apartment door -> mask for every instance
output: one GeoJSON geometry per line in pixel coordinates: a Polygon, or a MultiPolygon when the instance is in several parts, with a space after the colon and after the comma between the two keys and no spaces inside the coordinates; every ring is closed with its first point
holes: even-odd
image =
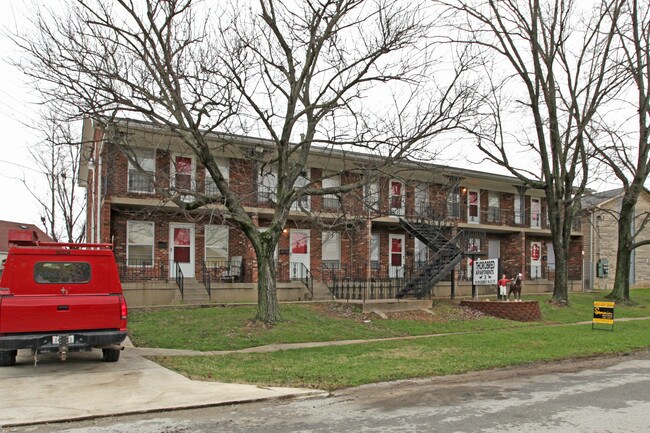
{"type": "Polygon", "coordinates": [[[310,267],[310,230],[291,229],[290,234],[290,279],[298,279],[306,277],[306,271],[309,271],[310,267]]]}
{"type": "Polygon", "coordinates": [[[540,198],[535,198],[531,197],[531,228],[541,228],[541,202],[540,198]]]}
{"type": "Polygon", "coordinates": [[[480,201],[480,194],[479,190],[468,190],[467,200],[468,210],[468,223],[480,223],[480,215],[479,211],[480,201]]]}
{"type": "Polygon", "coordinates": [[[170,275],[173,279],[176,275],[176,263],[178,263],[185,278],[194,278],[195,274],[195,232],[193,224],[181,223],[170,223],[170,232],[169,236],[170,242],[170,275]]]}
{"type": "Polygon", "coordinates": [[[541,242],[531,242],[531,273],[530,277],[533,279],[542,278],[541,269],[541,242]]]}
{"type": "Polygon", "coordinates": [[[405,241],[405,235],[390,234],[389,237],[389,277],[394,278],[400,278],[404,276],[405,241]]]}

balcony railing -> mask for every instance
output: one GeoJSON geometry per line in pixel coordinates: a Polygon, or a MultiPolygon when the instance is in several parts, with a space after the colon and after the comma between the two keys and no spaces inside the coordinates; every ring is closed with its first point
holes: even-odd
{"type": "Polygon", "coordinates": [[[169,276],[169,270],[164,262],[155,263],[150,259],[136,259],[130,258],[128,261],[118,262],[118,273],[122,282],[146,281],[151,280],[168,280],[169,276]]]}
{"type": "Polygon", "coordinates": [[[339,198],[335,196],[330,195],[326,195],[322,197],[322,208],[326,210],[339,210],[341,207],[341,203],[339,198]]]}
{"type": "Polygon", "coordinates": [[[154,193],[154,186],[150,179],[153,179],[154,172],[150,172],[146,174],[138,172],[137,170],[129,170],[128,177],[128,192],[145,193],[154,193]]]}

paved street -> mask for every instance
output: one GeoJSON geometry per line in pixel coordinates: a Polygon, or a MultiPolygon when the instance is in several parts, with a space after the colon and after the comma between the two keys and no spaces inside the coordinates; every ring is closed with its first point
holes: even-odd
{"type": "Polygon", "coordinates": [[[9,428],[6,432],[47,432],[56,431],[73,433],[122,432],[154,433],[209,432],[335,432],[352,431],[375,432],[403,432],[530,433],[570,433],[645,432],[649,431],[650,395],[650,355],[645,352],[638,355],[578,363],[570,362],[537,366],[534,371],[543,373],[529,376],[526,369],[514,368],[450,377],[372,385],[336,392],[332,396],[284,401],[270,401],[190,410],[106,418],[67,424],[9,428]]]}

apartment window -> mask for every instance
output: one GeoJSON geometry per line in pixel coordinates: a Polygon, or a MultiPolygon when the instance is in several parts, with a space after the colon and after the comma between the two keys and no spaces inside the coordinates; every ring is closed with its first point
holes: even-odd
{"type": "Polygon", "coordinates": [[[488,192],[488,201],[487,218],[488,222],[500,222],[500,197],[498,193],[494,192],[488,192]]]}
{"type": "Polygon", "coordinates": [[[152,266],[154,255],[154,222],[127,221],[127,266],[152,266]]]}
{"type": "Polygon", "coordinates": [[[366,184],[364,187],[364,201],[368,209],[379,212],[380,208],[380,200],[378,184],[375,181],[374,183],[366,184]]]}
{"type": "Polygon", "coordinates": [[[262,203],[274,203],[276,199],[277,185],[278,180],[277,177],[277,173],[275,169],[271,167],[265,167],[261,173],[259,178],[258,189],[258,201],[262,203]]]}
{"type": "Polygon", "coordinates": [[[228,248],[229,230],[227,226],[217,225],[206,225],[204,228],[205,246],[204,260],[207,262],[228,261],[228,248]]]}
{"type": "Polygon", "coordinates": [[[514,198],[514,223],[517,224],[523,224],[523,210],[524,196],[522,195],[515,195],[514,198]]]}
{"type": "Polygon", "coordinates": [[[420,183],[416,185],[415,194],[415,208],[416,214],[421,215],[429,215],[429,185],[425,183],[420,183]]]}
{"type": "Polygon", "coordinates": [[[144,172],[140,171],[130,160],[128,163],[128,192],[147,193],[154,193],[154,186],[153,181],[155,173],[155,149],[133,149],[132,155],[144,172]]]}
{"type": "MultiPolygon", "coordinates": [[[[294,210],[303,210],[301,209],[310,210],[310,196],[306,195],[301,196],[293,203],[292,208],[294,210]]],[[[297,190],[305,187],[309,184],[310,170],[308,170],[303,174],[298,176],[294,184],[294,188],[297,190]]]]}
{"type": "Polygon", "coordinates": [[[339,269],[340,265],[340,232],[324,231],[322,234],[322,265],[323,269],[339,269]]]}
{"type": "MultiPolygon", "coordinates": [[[[325,194],[323,197],[323,203],[322,207],[328,209],[340,209],[340,200],[336,194],[325,194]]],[[[329,177],[323,178],[322,183],[322,188],[335,188],[340,186],[340,176],[335,175],[329,177]]]]}
{"type": "Polygon", "coordinates": [[[393,215],[404,215],[404,186],[402,182],[394,180],[390,180],[390,195],[389,199],[390,205],[390,213],[393,215]]]}
{"type": "Polygon", "coordinates": [[[371,269],[375,270],[380,268],[380,234],[372,233],[370,241],[370,261],[371,269]]]}
{"type": "Polygon", "coordinates": [[[460,187],[456,186],[450,192],[447,197],[447,218],[460,218],[460,187]]]}
{"type": "MultiPolygon", "coordinates": [[[[220,196],[220,193],[213,179],[207,169],[205,171],[205,194],[211,196],[220,196]]],[[[229,160],[225,158],[215,158],[218,168],[227,183],[229,180],[229,160]]]]}

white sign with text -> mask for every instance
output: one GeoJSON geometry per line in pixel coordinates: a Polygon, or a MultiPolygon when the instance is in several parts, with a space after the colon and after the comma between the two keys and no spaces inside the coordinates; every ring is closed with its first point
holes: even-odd
{"type": "Polygon", "coordinates": [[[496,285],[498,280],[498,259],[492,259],[488,260],[475,260],[473,263],[474,268],[473,271],[473,284],[478,285],[496,285]]]}

